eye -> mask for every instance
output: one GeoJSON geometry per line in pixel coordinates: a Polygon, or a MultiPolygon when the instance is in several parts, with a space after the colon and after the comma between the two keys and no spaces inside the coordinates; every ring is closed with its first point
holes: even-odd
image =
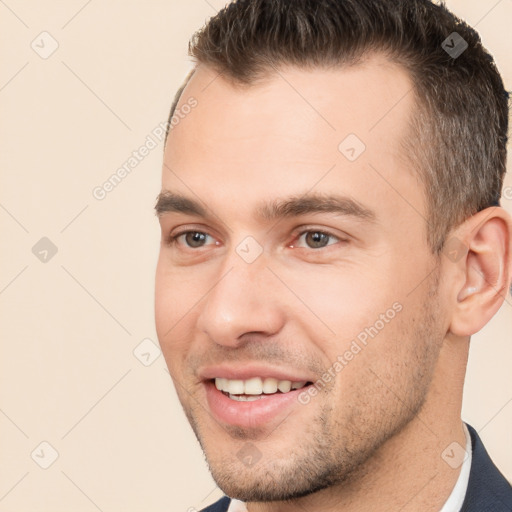
{"type": "MultiPolygon", "coordinates": [[[[208,238],[214,239],[206,233],[198,231],[191,230],[189,231],[185,231],[172,236],[171,235],[170,242],[173,246],[174,245],[178,244],[182,238],[186,246],[190,248],[198,248],[209,244],[205,244],[208,238]]],[[[215,242],[216,246],[219,242],[215,242]]]]}
{"type": "MultiPolygon", "coordinates": [[[[299,242],[302,238],[308,247],[314,249],[320,249],[341,240],[341,239],[329,233],[318,230],[310,230],[308,231],[304,231],[300,233],[297,239],[299,242]],[[335,241],[329,244],[329,240],[333,240],[335,241]]],[[[297,245],[295,242],[291,247],[304,247],[304,245],[297,245]]]]}

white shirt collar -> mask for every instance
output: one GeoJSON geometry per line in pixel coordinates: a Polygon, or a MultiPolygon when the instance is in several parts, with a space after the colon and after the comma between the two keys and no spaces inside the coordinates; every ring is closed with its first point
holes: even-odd
{"type": "MultiPolygon", "coordinates": [[[[440,511],[441,512],[459,512],[462,506],[466,493],[469,479],[472,457],[472,444],[470,434],[465,423],[463,421],[463,428],[466,439],[466,455],[464,459],[458,479],[450,495],[440,511]]],[[[244,503],[238,500],[232,499],[227,512],[247,512],[247,509],[244,503]]]]}
{"type": "Polygon", "coordinates": [[[468,485],[472,459],[472,443],[470,434],[465,423],[463,421],[463,428],[466,438],[466,444],[465,451],[466,451],[458,479],[450,495],[440,511],[441,512],[459,512],[464,501],[468,485]]]}
{"type": "Polygon", "coordinates": [[[247,509],[244,503],[238,500],[232,499],[229,507],[227,511],[228,512],[247,512],[247,509]]]}

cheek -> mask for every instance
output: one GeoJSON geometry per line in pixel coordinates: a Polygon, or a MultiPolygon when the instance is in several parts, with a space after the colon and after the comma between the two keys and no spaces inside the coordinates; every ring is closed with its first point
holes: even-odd
{"type": "Polygon", "coordinates": [[[155,322],[158,338],[165,357],[169,365],[177,360],[191,343],[187,338],[191,331],[194,320],[194,307],[205,292],[199,288],[200,279],[196,277],[192,281],[179,272],[171,271],[162,264],[161,257],[157,267],[155,283],[155,322]]]}
{"type": "Polygon", "coordinates": [[[163,329],[165,328],[170,329],[179,319],[183,318],[186,314],[207,290],[207,285],[201,275],[199,269],[195,268],[191,272],[190,268],[185,267],[181,268],[175,267],[168,262],[164,252],[160,254],[159,260],[157,265],[155,281],[155,305],[157,328],[163,329]]]}
{"type": "Polygon", "coordinates": [[[294,318],[309,326],[308,331],[317,332],[320,327],[322,334],[331,335],[336,341],[350,339],[358,334],[362,330],[379,319],[379,315],[391,307],[396,298],[391,283],[387,282],[378,282],[378,278],[387,273],[381,272],[377,275],[374,269],[358,267],[353,263],[337,267],[323,267],[317,266],[297,272],[289,271],[283,274],[283,281],[286,282],[297,298],[289,297],[289,305],[294,304],[295,313],[294,318]]]}

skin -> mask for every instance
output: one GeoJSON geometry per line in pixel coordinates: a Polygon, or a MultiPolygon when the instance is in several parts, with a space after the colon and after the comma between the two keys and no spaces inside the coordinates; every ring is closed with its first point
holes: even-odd
{"type": "Polygon", "coordinates": [[[405,71],[376,54],[354,68],[304,70],[284,67],[260,84],[239,89],[201,64],[182,95],[178,108],[193,96],[199,105],[170,132],[165,151],[161,188],[202,202],[209,217],[179,212],[161,212],[162,242],[156,277],[156,323],[159,340],[182,406],[207,457],[213,477],[227,495],[246,501],[249,512],[406,510],[439,511],[459,477],[460,467],[453,469],[440,456],[452,441],[466,447],[461,418],[462,393],[470,336],[484,326],[501,306],[510,282],[512,220],[502,208],[490,208],[472,216],[448,235],[457,238],[466,250],[460,259],[433,255],[427,244],[425,195],[415,172],[401,154],[400,140],[407,132],[407,121],[415,109],[411,83],[405,71]],[[317,380],[350,346],[350,342],[397,302],[402,309],[307,405],[294,404],[286,416],[250,429],[220,423],[210,414],[200,373],[205,366],[227,361],[235,365],[255,362],[295,369],[317,380]],[[375,213],[372,220],[325,212],[267,221],[255,215],[260,202],[311,193],[344,194],[375,213]],[[366,150],[352,163],[338,149],[339,143],[352,132],[366,144],[366,150]],[[249,235],[261,245],[262,253],[253,263],[244,262],[235,249],[249,235]],[[255,446],[262,458],[248,468],[236,454],[242,447],[255,446]],[[207,234],[202,245],[183,235],[170,245],[169,237],[188,230],[207,234]],[[310,231],[331,233],[324,247],[315,245],[310,231]]]}

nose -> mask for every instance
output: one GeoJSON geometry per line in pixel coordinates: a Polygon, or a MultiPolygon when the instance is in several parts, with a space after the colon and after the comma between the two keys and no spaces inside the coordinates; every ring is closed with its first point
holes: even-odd
{"type": "Polygon", "coordinates": [[[278,283],[274,275],[267,269],[264,254],[252,263],[246,263],[235,252],[224,264],[209,292],[202,302],[202,307],[196,324],[198,329],[207,334],[210,340],[220,345],[235,348],[243,342],[247,333],[269,336],[276,334],[282,329],[285,321],[285,312],[276,290],[279,290],[278,283]]]}

